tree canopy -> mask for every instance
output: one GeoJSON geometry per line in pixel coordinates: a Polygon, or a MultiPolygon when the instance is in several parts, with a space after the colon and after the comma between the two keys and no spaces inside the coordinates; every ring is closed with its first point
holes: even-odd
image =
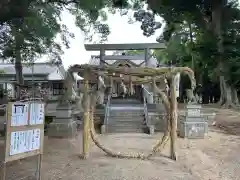
{"type": "Polygon", "coordinates": [[[238,44],[239,38],[239,29],[240,11],[238,7],[238,1],[221,1],[223,0],[213,1],[209,0],[205,1],[200,1],[196,0],[189,2],[181,1],[157,1],[149,0],[148,2],[149,6],[154,12],[164,18],[167,23],[167,27],[161,38],[165,40],[167,44],[167,49],[160,52],[156,52],[157,56],[162,60],[166,59],[172,61],[176,64],[187,65],[194,68],[199,80],[202,81],[203,74],[207,72],[207,77],[213,81],[220,81],[221,95],[220,103],[226,105],[227,107],[232,106],[238,101],[235,96],[233,101],[231,94],[236,94],[237,89],[239,89],[239,82],[236,77],[239,75],[239,48],[238,44]]]}
{"type": "MultiPolygon", "coordinates": [[[[220,103],[226,105],[227,107],[236,105],[236,93],[240,87],[240,82],[237,77],[240,75],[239,47],[239,27],[240,13],[237,0],[225,1],[227,0],[207,0],[203,1],[197,0],[190,1],[176,0],[149,0],[145,1],[139,0],[114,0],[110,1],[102,0],[20,0],[2,0],[0,3],[0,53],[2,57],[15,63],[15,67],[18,73],[17,79],[21,85],[23,81],[21,70],[21,62],[25,61],[28,62],[43,55],[49,55],[53,61],[61,62],[62,45],[54,41],[56,37],[60,35],[63,43],[67,47],[69,47],[69,38],[74,38],[74,36],[61,21],[61,11],[67,11],[76,17],[76,24],[87,36],[90,41],[93,35],[100,34],[100,38],[104,41],[110,33],[110,28],[106,22],[108,14],[121,10],[122,15],[127,14],[128,10],[133,10],[134,14],[133,19],[140,22],[143,35],[148,36],[155,34],[157,29],[161,28],[162,24],[156,20],[155,16],[161,16],[164,20],[166,24],[164,31],[156,41],[164,40],[167,46],[166,50],[156,51],[153,53],[159,60],[178,65],[192,67],[195,71],[198,80],[201,84],[205,76],[213,82],[219,82],[221,91],[220,103]],[[147,4],[147,9],[143,7],[147,4]]],[[[131,53],[135,54],[139,52],[132,51],[131,53]]]]}

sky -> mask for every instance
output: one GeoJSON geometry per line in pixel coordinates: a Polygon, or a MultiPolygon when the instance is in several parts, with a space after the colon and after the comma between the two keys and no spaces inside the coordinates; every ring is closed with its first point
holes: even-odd
{"type": "MultiPolygon", "coordinates": [[[[140,28],[140,23],[129,24],[128,21],[128,17],[126,16],[121,17],[120,14],[110,15],[107,22],[110,27],[111,31],[111,33],[108,38],[108,41],[104,43],[152,43],[156,42],[156,37],[160,34],[162,30],[161,29],[156,32],[156,33],[157,34],[147,38],[147,37],[142,34],[142,30],[140,28]]],[[[99,53],[86,51],[84,47],[84,43],[88,43],[90,42],[85,42],[84,38],[84,34],[79,28],[75,26],[75,20],[73,16],[67,12],[64,11],[62,15],[62,22],[68,27],[69,31],[75,34],[75,38],[70,40],[70,48],[68,49],[64,49],[64,55],[62,56],[63,62],[64,67],[67,68],[71,65],[74,64],[82,64],[87,63],[90,59],[91,55],[95,55],[99,54],[99,53]]]]}

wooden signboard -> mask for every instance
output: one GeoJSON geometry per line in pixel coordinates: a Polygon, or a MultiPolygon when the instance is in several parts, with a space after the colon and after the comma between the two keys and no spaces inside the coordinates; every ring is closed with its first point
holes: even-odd
{"type": "MultiPolygon", "coordinates": [[[[8,103],[7,110],[6,132],[5,151],[5,160],[4,162],[5,166],[4,171],[6,171],[6,163],[12,161],[22,159],[27,157],[39,155],[39,163],[38,161],[39,166],[37,167],[41,168],[41,156],[43,153],[44,131],[44,119],[45,115],[44,108],[44,103],[37,101],[32,101],[30,102],[16,102],[12,103],[12,102],[8,103]]],[[[3,180],[5,180],[5,172],[3,172],[3,180]]],[[[40,176],[40,169],[38,169],[39,173],[39,180],[40,176]]]]}

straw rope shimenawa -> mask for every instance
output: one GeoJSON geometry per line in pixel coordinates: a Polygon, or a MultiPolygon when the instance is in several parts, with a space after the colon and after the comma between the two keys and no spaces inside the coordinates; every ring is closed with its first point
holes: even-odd
{"type": "MultiPolygon", "coordinates": [[[[85,98],[84,105],[85,110],[84,111],[84,136],[83,153],[82,157],[86,159],[88,156],[89,146],[89,142],[88,138],[90,134],[92,140],[95,144],[97,146],[108,155],[113,157],[122,158],[127,158],[144,159],[148,159],[154,155],[158,152],[162,151],[169,139],[171,140],[171,159],[177,160],[177,156],[176,153],[177,149],[176,145],[177,133],[177,107],[175,83],[175,75],[178,73],[184,73],[188,75],[191,82],[192,88],[195,88],[196,82],[195,83],[194,72],[190,68],[186,67],[160,68],[114,68],[107,66],[101,66],[79,65],[75,65],[69,68],[68,73],[72,74],[73,72],[77,72],[79,75],[84,77],[84,94],[85,98]],[[94,123],[94,114],[97,98],[97,93],[93,91],[90,94],[89,91],[88,80],[90,76],[97,76],[100,71],[106,77],[114,73],[117,73],[134,76],[145,77],[143,78],[137,78],[136,81],[138,83],[144,82],[144,83],[152,81],[152,77],[155,76],[155,80],[162,78],[166,78],[170,83],[171,92],[171,96],[172,97],[168,98],[167,94],[158,88],[156,84],[154,84],[154,88],[156,89],[156,93],[160,96],[163,101],[164,106],[167,113],[167,126],[163,136],[156,144],[152,149],[150,153],[146,154],[135,152],[128,153],[124,152],[116,152],[107,147],[106,148],[98,138],[95,132],[94,123]]],[[[69,79],[66,79],[66,82],[69,83],[69,79]]],[[[70,88],[68,83],[68,88],[70,88]]]]}

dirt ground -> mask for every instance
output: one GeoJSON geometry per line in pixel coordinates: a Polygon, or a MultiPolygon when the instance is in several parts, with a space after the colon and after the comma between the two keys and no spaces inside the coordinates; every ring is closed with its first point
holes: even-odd
{"type": "MultiPolygon", "coordinates": [[[[169,151],[168,145],[164,151],[151,159],[143,161],[137,160],[119,159],[108,157],[99,149],[95,145],[91,144],[91,152],[88,160],[81,160],[78,156],[81,152],[81,132],[77,138],[71,140],[57,139],[51,139],[46,137],[42,171],[42,180],[240,180],[240,115],[237,111],[225,109],[218,109],[209,106],[206,110],[217,113],[216,120],[216,126],[210,127],[208,135],[205,139],[190,140],[178,138],[178,161],[176,162],[168,159],[169,151]]],[[[117,151],[135,151],[148,152],[156,141],[163,134],[156,134],[152,136],[145,134],[114,134],[110,135],[99,135],[99,137],[105,145],[117,151]]],[[[36,179],[30,176],[35,172],[37,165],[36,156],[22,161],[8,164],[7,176],[7,180],[36,179]]],[[[4,145],[2,141],[1,147],[4,145]]]]}

